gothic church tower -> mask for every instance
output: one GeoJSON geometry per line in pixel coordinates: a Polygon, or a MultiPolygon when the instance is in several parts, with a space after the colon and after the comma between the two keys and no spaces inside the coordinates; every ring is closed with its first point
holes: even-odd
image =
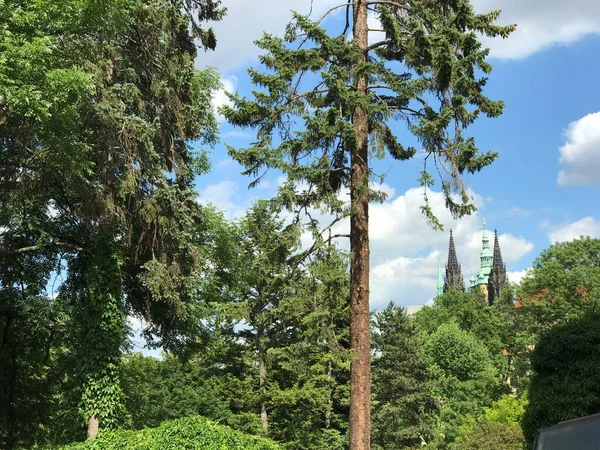
{"type": "MultiPolygon", "coordinates": [[[[476,275],[473,275],[470,280],[470,288],[477,287],[483,291],[487,299],[489,306],[493,305],[495,299],[499,297],[501,291],[508,282],[506,268],[506,266],[503,261],[498,238],[497,230],[494,231],[494,241],[493,252],[490,246],[490,242],[487,232],[485,218],[484,221],[484,228],[482,236],[482,248],[480,256],[480,268],[476,275]]],[[[445,277],[443,277],[440,263],[438,255],[438,272],[437,295],[439,296],[450,289],[465,291],[465,285],[462,273],[461,266],[458,261],[452,230],[450,230],[448,261],[445,268],[445,277]]]]}
{"type": "Polygon", "coordinates": [[[488,305],[493,305],[495,299],[499,297],[501,291],[507,282],[506,266],[503,261],[498,239],[497,231],[495,230],[493,257],[492,268],[489,277],[487,289],[488,295],[488,305]]]}
{"type": "Polygon", "coordinates": [[[445,292],[452,288],[456,290],[465,291],[465,286],[460,264],[458,262],[452,231],[450,229],[450,237],[448,257],[448,261],[446,267],[446,274],[443,291],[445,292]]]}

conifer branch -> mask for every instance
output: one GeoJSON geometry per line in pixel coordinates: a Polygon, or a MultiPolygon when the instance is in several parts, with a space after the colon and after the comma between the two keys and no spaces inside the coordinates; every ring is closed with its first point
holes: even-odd
{"type": "MultiPolygon", "coordinates": [[[[382,41],[380,41],[373,44],[367,47],[366,51],[369,52],[375,49],[391,43],[392,42],[388,39],[382,41]]],[[[385,30],[381,30],[369,29],[369,31],[383,31],[385,30]]]]}
{"type": "Polygon", "coordinates": [[[308,91],[301,94],[297,94],[290,97],[287,103],[288,104],[296,100],[307,96],[312,94],[316,94],[329,92],[330,88],[324,88],[326,89],[321,89],[308,91]]]}
{"type": "Polygon", "coordinates": [[[323,14],[317,23],[319,23],[323,21],[331,12],[342,7],[348,7],[354,3],[350,0],[347,1],[349,2],[345,3],[339,4],[331,8],[325,13],[323,14]]]}

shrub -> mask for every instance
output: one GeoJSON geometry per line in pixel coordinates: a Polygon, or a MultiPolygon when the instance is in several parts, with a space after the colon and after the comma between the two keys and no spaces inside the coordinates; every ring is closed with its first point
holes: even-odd
{"type": "Polygon", "coordinates": [[[163,422],[158,428],[148,428],[139,431],[127,430],[101,432],[95,440],[67,445],[63,450],[281,450],[280,446],[267,439],[242,433],[198,416],[194,416],[163,422]]]}

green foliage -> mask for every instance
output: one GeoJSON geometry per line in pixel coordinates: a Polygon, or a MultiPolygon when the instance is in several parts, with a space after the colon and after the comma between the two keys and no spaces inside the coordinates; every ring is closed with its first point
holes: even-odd
{"type": "Polygon", "coordinates": [[[291,448],[340,448],[344,440],[346,425],[348,389],[348,355],[344,353],[342,345],[347,345],[347,300],[348,284],[347,261],[331,247],[322,247],[305,262],[295,253],[299,239],[299,228],[295,225],[285,226],[271,203],[258,202],[238,224],[239,262],[236,266],[236,281],[230,294],[233,300],[221,309],[226,317],[245,321],[235,335],[242,344],[237,350],[243,354],[243,363],[236,368],[239,372],[232,373],[244,388],[232,401],[238,413],[245,412],[260,415],[264,433],[291,448]]]}
{"type": "MultiPolygon", "coordinates": [[[[348,257],[329,244],[315,252],[309,262],[305,265],[303,283],[296,283],[293,299],[296,312],[296,327],[297,334],[293,335],[289,330],[275,339],[280,345],[269,350],[269,358],[272,362],[271,371],[277,384],[273,397],[274,408],[270,416],[270,435],[291,449],[311,449],[315,448],[341,450],[347,447],[350,354],[346,351],[349,346],[348,324],[349,318],[348,303],[348,257]]],[[[289,324],[290,316],[287,312],[285,320],[289,324]]]]}
{"type": "MultiPolygon", "coordinates": [[[[78,321],[74,334],[79,363],[81,413],[84,419],[97,415],[102,426],[114,427],[124,422],[122,398],[118,380],[119,350],[124,341],[125,313],[136,313],[153,320],[155,334],[168,346],[177,332],[191,319],[197,284],[206,260],[201,250],[204,239],[203,213],[193,190],[194,179],[207,165],[202,147],[215,143],[217,127],[211,104],[212,94],[218,87],[218,76],[211,70],[200,72],[193,67],[196,54],[195,37],[200,37],[204,47],[214,48],[214,34],[190,22],[194,16],[200,21],[222,18],[218,0],[188,0],[184,3],[168,0],[116,0],[103,2],[76,0],[22,3],[10,0],[0,3],[0,219],[2,264],[17,269],[28,259],[30,272],[39,273],[37,282],[46,281],[53,270],[64,271],[66,278],[59,295],[71,302],[78,321]],[[193,140],[200,150],[190,147],[193,140]]],[[[10,276],[0,279],[1,288],[13,289],[28,282],[27,276],[10,276]]],[[[9,307],[22,307],[10,297],[9,307]]],[[[45,283],[33,287],[41,291],[45,283]]]]}
{"type": "Polygon", "coordinates": [[[118,254],[109,243],[100,241],[92,259],[88,262],[89,266],[83,270],[86,275],[84,292],[86,296],[82,300],[85,306],[76,312],[83,325],[81,329],[79,352],[77,356],[78,364],[78,373],[81,378],[79,388],[81,392],[80,413],[85,421],[88,421],[91,415],[96,415],[105,428],[116,428],[124,414],[122,392],[119,381],[119,368],[121,349],[125,335],[125,324],[124,303],[118,254]]]}
{"type": "Polygon", "coordinates": [[[593,239],[589,237],[582,237],[573,241],[557,243],[542,252],[535,261],[527,277],[522,281],[519,293],[520,311],[524,316],[525,325],[529,333],[534,336],[547,328],[584,315],[588,312],[597,310],[600,299],[600,239],[593,239]]]}
{"type": "Polygon", "coordinates": [[[511,426],[501,423],[483,420],[478,422],[474,425],[461,448],[461,450],[495,450],[499,449],[506,450],[524,450],[524,440],[522,430],[516,426],[511,426]]]}
{"type": "Polygon", "coordinates": [[[439,411],[439,406],[432,394],[434,385],[426,363],[421,354],[415,328],[403,310],[392,303],[375,315],[373,337],[373,347],[375,355],[372,362],[373,409],[372,416],[372,440],[373,448],[396,449],[412,448],[420,445],[422,441],[429,442],[435,434],[435,416],[439,411]]]}
{"type": "Polygon", "coordinates": [[[472,333],[463,330],[454,322],[441,325],[425,342],[425,351],[431,358],[433,363],[438,367],[448,376],[455,378],[460,381],[465,381],[481,377],[488,380],[494,379],[497,374],[485,345],[472,333]]]}
{"type": "Polygon", "coordinates": [[[177,420],[167,421],[156,428],[149,428],[139,431],[111,431],[102,432],[97,439],[81,443],[69,445],[63,448],[67,450],[175,450],[183,449],[198,450],[276,450],[282,448],[273,442],[266,439],[241,433],[201,417],[197,416],[177,420]]]}
{"type": "Polygon", "coordinates": [[[571,320],[549,329],[542,334],[531,356],[533,374],[529,391],[529,403],[523,421],[523,428],[527,439],[531,444],[540,428],[554,425],[561,421],[593,414],[600,412],[600,383],[597,375],[600,364],[600,324],[598,315],[593,312],[580,318],[571,320]]]}
{"type": "Polygon", "coordinates": [[[421,309],[415,316],[415,322],[418,330],[427,334],[432,334],[443,324],[454,322],[463,330],[473,333],[487,348],[497,370],[502,374],[506,371],[507,360],[501,353],[507,346],[506,341],[510,338],[509,325],[509,316],[498,307],[489,308],[481,291],[477,288],[467,292],[451,290],[436,298],[433,306],[427,306],[421,309]]]}
{"type": "Polygon", "coordinates": [[[77,429],[77,399],[69,393],[74,386],[73,371],[75,364],[73,357],[65,347],[69,334],[69,308],[63,302],[42,297],[28,296],[14,315],[0,316],[0,419],[0,448],[7,449],[16,448],[32,448],[35,443],[62,442],[70,442],[80,437],[73,429],[77,429]]]}
{"type": "MultiPolygon", "coordinates": [[[[478,71],[489,74],[491,67],[485,60],[489,51],[482,48],[476,33],[491,36],[507,36],[514,28],[493,25],[499,12],[476,16],[468,0],[432,2],[425,0],[412,1],[399,12],[392,2],[359,0],[348,3],[346,29],[335,37],[307,17],[297,14],[287,28],[285,40],[267,34],[256,43],[265,52],[260,58],[264,71],[248,70],[251,81],[257,88],[250,99],[231,94],[232,106],[222,106],[222,112],[233,126],[254,128],[257,139],[247,148],[238,149],[228,146],[229,154],[245,168],[245,174],[255,177],[251,185],[256,185],[267,169],[275,169],[286,176],[279,190],[275,204],[294,212],[296,222],[313,207],[335,214],[337,220],[350,215],[351,276],[350,281],[350,326],[353,330],[352,348],[357,362],[351,365],[353,385],[351,399],[355,420],[350,427],[353,442],[368,441],[363,424],[369,421],[370,401],[369,362],[369,235],[368,203],[383,199],[384,195],[371,189],[368,181],[376,177],[368,158],[389,156],[403,162],[416,156],[416,148],[398,139],[403,125],[416,137],[427,155],[423,161],[432,163],[443,178],[441,187],[447,206],[455,218],[475,210],[461,177],[466,173],[476,173],[494,161],[496,154],[479,152],[472,137],[462,133],[481,113],[493,118],[501,114],[504,104],[485,97],[482,92],[488,77],[475,78],[478,71]],[[368,41],[368,9],[375,12],[385,32],[385,39],[371,45],[368,41]],[[349,189],[350,207],[340,198],[341,189],[349,189]],[[352,39],[347,39],[346,32],[350,27],[350,16],[354,20],[352,39]]],[[[425,203],[422,210],[429,223],[436,228],[442,227],[429,206],[426,193],[433,181],[425,166],[420,180],[425,190],[425,203]]],[[[323,244],[320,225],[307,213],[306,225],[317,240],[315,247],[323,244]]]]}
{"type": "Polygon", "coordinates": [[[467,414],[478,417],[483,415],[484,407],[489,406],[496,396],[499,389],[500,379],[498,372],[486,347],[473,333],[463,330],[453,321],[442,325],[434,333],[428,336],[424,344],[424,351],[430,362],[432,370],[437,376],[439,385],[437,390],[442,397],[443,408],[440,415],[443,426],[443,438],[446,443],[452,442],[458,434],[458,430],[467,414]]]}
{"type": "Polygon", "coordinates": [[[529,400],[525,397],[517,398],[511,395],[505,395],[493,402],[491,407],[485,409],[485,417],[487,421],[503,424],[513,427],[520,427],[529,400]]]}
{"type": "Polygon", "coordinates": [[[228,395],[228,377],[219,377],[212,374],[209,369],[195,360],[183,362],[171,355],[165,354],[162,360],[136,354],[125,356],[121,369],[121,382],[125,398],[125,407],[131,418],[132,429],[142,429],[148,427],[156,427],[166,420],[198,415],[226,424],[230,423],[232,414],[229,408],[228,395]]]}
{"type": "MultiPolygon", "coordinates": [[[[233,107],[223,106],[223,113],[233,125],[257,128],[257,141],[247,149],[230,149],[230,154],[247,168],[247,174],[258,175],[264,167],[279,169],[288,176],[279,196],[285,206],[322,205],[339,212],[340,203],[335,194],[344,186],[350,186],[349,160],[357,145],[358,137],[352,125],[354,109],[360,106],[368,118],[371,156],[381,157],[387,153],[397,160],[409,160],[416,154],[416,149],[399,141],[394,122],[405,123],[443,174],[442,187],[447,203],[454,216],[468,214],[474,210],[460,177],[464,172],[475,173],[491,163],[497,155],[493,153],[478,153],[473,137],[465,137],[462,132],[482,114],[492,118],[502,114],[503,104],[485,97],[482,92],[488,77],[475,78],[476,71],[491,72],[491,65],[485,61],[488,52],[478,41],[476,33],[492,36],[507,36],[514,28],[493,25],[500,12],[476,15],[467,0],[455,2],[441,2],[434,5],[426,1],[412,2],[401,15],[387,2],[370,2],[386,33],[386,39],[366,49],[357,49],[355,41],[346,39],[345,35],[330,36],[319,25],[296,13],[284,40],[266,34],[257,44],[266,52],[260,59],[268,71],[249,70],[251,82],[264,90],[254,92],[254,100],[233,96],[233,107]],[[357,79],[369,80],[365,92],[359,89],[357,79]],[[298,191],[294,188],[306,183],[309,189],[298,191]],[[362,51],[369,54],[368,62],[363,60],[362,51]]],[[[422,210],[433,226],[440,226],[427,203],[422,210]]],[[[432,185],[433,179],[426,168],[420,177],[425,188],[432,185]]]]}

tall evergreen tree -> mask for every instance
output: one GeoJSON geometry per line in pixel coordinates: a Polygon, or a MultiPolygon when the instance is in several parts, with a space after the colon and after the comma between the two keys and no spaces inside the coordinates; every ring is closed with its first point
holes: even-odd
{"type": "Polygon", "coordinates": [[[435,416],[439,408],[433,394],[433,379],[422,356],[416,330],[403,309],[391,303],[383,310],[375,314],[373,338],[374,357],[372,362],[373,386],[373,414],[372,441],[375,448],[389,450],[419,447],[424,442],[429,442],[434,435],[435,429],[435,416]]]}
{"type": "MultiPolygon", "coordinates": [[[[417,150],[402,144],[396,137],[399,130],[390,124],[396,120],[404,124],[419,139],[426,154],[425,163],[433,164],[443,174],[442,187],[447,204],[455,218],[474,210],[461,177],[463,173],[476,173],[495,159],[495,153],[479,153],[473,138],[464,136],[463,130],[481,114],[494,117],[501,113],[503,103],[489,100],[482,92],[488,77],[478,77],[478,71],[488,74],[492,68],[485,60],[488,53],[478,41],[477,33],[489,36],[507,36],[514,28],[493,25],[500,12],[476,15],[468,0],[354,0],[332,7],[318,23],[296,13],[284,40],[266,34],[257,44],[267,53],[260,57],[268,72],[248,71],[253,83],[265,90],[254,93],[254,100],[232,96],[233,107],[223,107],[223,113],[233,125],[257,128],[257,139],[248,149],[230,149],[231,155],[246,167],[246,173],[257,175],[266,167],[278,169],[288,176],[281,190],[280,200],[284,206],[299,212],[310,206],[327,207],[332,213],[343,214],[343,208],[336,195],[343,186],[350,190],[350,246],[352,255],[350,274],[350,338],[353,355],[351,374],[350,448],[354,450],[370,448],[370,321],[369,298],[369,201],[379,197],[369,189],[369,180],[374,175],[368,158],[373,155],[383,156],[387,152],[397,160],[409,160],[417,150]],[[338,36],[329,35],[319,24],[326,16],[338,8],[346,8],[346,25],[338,36]],[[368,14],[370,10],[379,20],[386,36],[379,42],[369,42],[368,14]],[[346,31],[351,29],[351,39],[347,39],[346,31]]],[[[441,227],[427,201],[421,209],[431,224],[441,227]]],[[[426,190],[433,185],[433,179],[425,167],[419,180],[426,190]]]]}
{"type": "MultiPolygon", "coordinates": [[[[206,48],[215,48],[214,33],[199,26],[202,21],[222,18],[218,0],[134,0],[114,1],[70,0],[63,2],[21,2],[8,0],[1,3],[0,49],[15,58],[0,58],[0,256],[3,265],[18,267],[27,259],[33,272],[39,271],[38,291],[61,259],[67,264],[66,279],[60,295],[71,300],[76,317],[81,395],[80,411],[88,425],[88,437],[94,437],[100,426],[115,426],[123,406],[117,371],[124,337],[126,312],[134,312],[150,317],[168,346],[174,331],[191,317],[189,307],[202,266],[203,216],[192,187],[195,176],[207,165],[204,156],[190,148],[191,140],[205,146],[214,143],[216,126],[210,102],[219,77],[211,71],[199,72],[194,68],[197,37],[206,48]]],[[[1,289],[11,291],[26,280],[7,277],[0,280],[1,289]]],[[[4,310],[13,312],[20,307],[21,297],[8,297],[4,310]]]]}
{"type": "MultiPolygon", "coordinates": [[[[232,297],[218,308],[225,339],[224,346],[233,349],[217,357],[218,365],[224,368],[223,377],[232,377],[230,400],[234,414],[241,420],[237,424],[230,422],[232,426],[249,431],[264,433],[292,448],[305,449],[315,448],[342,449],[346,438],[347,425],[348,373],[347,311],[348,277],[346,259],[332,246],[322,247],[308,258],[299,258],[297,251],[299,232],[297,225],[285,225],[270,202],[258,201],[237,226],[239,259],[235,267],[235,280],[226,296],[232,297]],[[262,431],[251,427],[255,422],[251,417],[244,426],[241,419],[250,413],[260,417],[262,431]],[[229,318],[238,322],[238,326],[225,330],[229,318]]],[[[212,364],[211,352],[204,349],[198,360],[200,364],[212,364]]]]}
{"type": "Polygon", "coordinates": [[[240,224],[241,258],[239,281],[239,299],[242,305],[245,328],[240,334],[250,346],[256,357],[258,371],[257,384],[259,395],[259,410],[264,429],[268,430],[269,424],[268,411],[270,401],[268,397],[268,351],[285,343],[286,337],[280,332],[285,331],[298,332],[293,328],[295,314],[293,310],[290,322],[284,310],[296,306],[291,301],[293,278],[298,275],[288,263],[299,242],[298,227],[291,225],[285,226],[282,220],[278,218],[268,202],[259,201],[248,212],[240,224]],[[284,342],[275,342],[283,338],[284,342]]]}
{"type": "Polygon", "coordinates": [[[277,429],[272,431],[271,436],[292,448],[341,450],[347,447],[347,420],[349,393],[348,319],[348,287],[347,258],[331,244],[318,249],[304,268],[305,272],[302,285],[295,287],[295,295],[291,298],[296,312],[296,322],[293,326],[298,332],[283,345],[271,351],[273,366],[277,371],[274,378],[279,388],[278,403],[274,409],[274,424],[277,429]]]}

